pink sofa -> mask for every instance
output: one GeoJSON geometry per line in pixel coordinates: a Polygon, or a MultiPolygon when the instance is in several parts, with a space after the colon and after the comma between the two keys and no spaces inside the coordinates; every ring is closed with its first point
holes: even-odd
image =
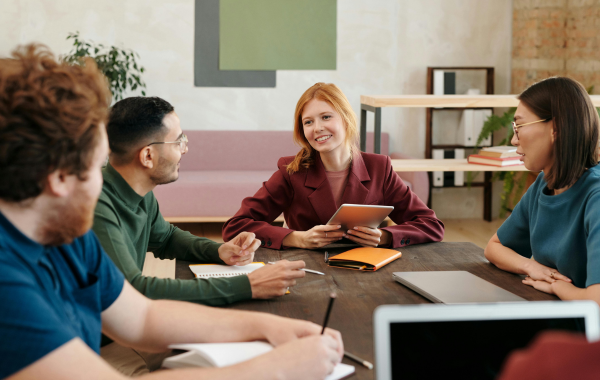
{"type": "MultiPolygon", "coordinates": [[[[179,178],[176,182],[156,187],[154,193],[159,203],[162,216],[173,222],[213,222],[225,221],[237,212],[243,199],[254,194],[267,179],[275,172],[278,159],[283,156],[295,155],[300,149],[292,142],[292,131],[184,131],[189,140],[189,152],[182,157],[179,178]]],[[[426,173],[400,173],[401,178],[427,203],[428,189],[428,178],[426,173]]],[[[388,154],[389,146],[389,134],[382,133],[382,154],[388,154]]],[[[367,137],[368,146],[372,147],[372,132],[367,137]]],[[[407,158],[400,154],[392,154],[392,158],[407,158]]]]}

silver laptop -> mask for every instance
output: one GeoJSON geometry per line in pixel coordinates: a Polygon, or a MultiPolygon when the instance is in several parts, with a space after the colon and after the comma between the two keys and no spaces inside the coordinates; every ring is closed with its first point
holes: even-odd
{"type": "Polygon", "coordinates": [[[393,277],[396,281],[418,293],[435,303],[455,304],[466,303],[507,302],[524,302],[526,300],[516,295],[486,281],[466,271],[426,271],[422,272],[394,272],[393,277]]]}
{"type": "Polygon", "coordinates": [[[591,343],[600,339],[600,309],[594,301],[538,301],[539,302],[447,305],[437,304],[379,306],[374,313],[374,336],[376,380],[447,379],[495,379],[500,372],[506,359],[512,351],[526,347],[542,332],[548,330],[560,330],[584,334],[591,343]]]}

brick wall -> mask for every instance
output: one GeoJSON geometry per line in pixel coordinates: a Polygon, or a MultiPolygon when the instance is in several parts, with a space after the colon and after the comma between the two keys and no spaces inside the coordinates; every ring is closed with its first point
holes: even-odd
{"type": "Polygon", "coordinates": [[[528,86],[542,79],[556,75],[567,76],[577,80],[587,87],[595,85],[595,93],[600,93],[600,0],[513,0],[512,66],[511,93],[520,93],[528,86]]]}

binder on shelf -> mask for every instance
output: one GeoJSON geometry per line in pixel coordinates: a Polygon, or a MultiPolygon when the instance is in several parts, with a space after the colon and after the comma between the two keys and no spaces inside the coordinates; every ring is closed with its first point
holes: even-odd
{"type": "MultiPolygon", "coordinates": [[[[482,130],[483,126],[485,122],[492,114],[492,109],[478,109],[480,110],[475,110],[474,114],[473,127],[473,135],[475,140],[473,144],[475,143],[482,130]]],[[[491,135],[486,138],[486,139],[482,140],[480,146],[491,146],[491,135]]]]}
{"type": "Polygon", "coordinates": [[[444,94],[456,94],[456,73],[454,72],[444,72],[444,94]]]}
{"type": "Polygon", "coordinates": [[[442,70],[434,70],[433,73],[433,94],[436,95],[444,95],[444,71],[442,70]]]}
{"type": "MultiPolygon", "coordinates": [[[[444,181],[444,172],[439,171],[441,172],[433,172],[433,186],[436,187],[443,187],[444,181]]],[[[435,159],[443,159],[444,157],[444,150],[442,149],[433,149],[432,152],[432,158],[435,159]]]]}
{"type": "Polygon", "coordinates": [[[476,139],[474,136],[474,130],[473,126],[474,118],[474,109],[464,109],[461,117],[457,135],[457,143],[461,145],[470,146],[474,146],[476,139]]]}
{"type": "MultiPolygon", "coordinates": [[[[465,109],[461,117],[457,135],[457,143],[461,145],[470,146],[474,146],[486,120],[493,112],[489,109],[465,109]]],[[[491,136],[490,136],[481,142],[481,146],[491,146],[491,136]]]]}
{"type": "MultiPolygon", "coordinates": [[[[443,186],[446,187],[452,187],[454,184],[454,172],[453,172],[445,171],[447,172],[443,172],[443,186]]],[[[444,159],[451,159],[455,158],[455,154],[454,150],[444,150],[444,159]]]]}
{"type": "MultiPolygon", "coordinates": [[[[454,186],[464,186],[464,171],[460,171],[458,172],[454,172],[454,186]]],[[[465,149],[455,149],[454,152],[454,158],[457,159],[464,159],[465,157],[465,149]]]]}

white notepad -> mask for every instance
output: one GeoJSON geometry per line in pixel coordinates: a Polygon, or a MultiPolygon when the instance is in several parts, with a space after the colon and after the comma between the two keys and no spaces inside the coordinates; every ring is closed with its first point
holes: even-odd
{"type": "MultiPolygon", "coordinates": [[[[248,360],[271,351],[274,348],[268,343],[256,341],[257,342],[217,343],[187,344],[175,344],[168,347],[172,349],[189,350],[188,352],[167,358],[163,362],[163,368],[170,368],[207,367],[224,367],[248,360]]],[[[355,372],[355,367],[342,363],[338,363],[331,374],[325,380],[334,380],[341,379],[355,372]]]]}
{"type": "Polygon", "coordinates": [[[257,269],[258,269],[266,265],[262,262],[254,262],[244,266],[233,266],[214,264],[190,264],[189,266],[196,278],[207,278],[232,277],[242,275],[246,275],[257,269]]]}

